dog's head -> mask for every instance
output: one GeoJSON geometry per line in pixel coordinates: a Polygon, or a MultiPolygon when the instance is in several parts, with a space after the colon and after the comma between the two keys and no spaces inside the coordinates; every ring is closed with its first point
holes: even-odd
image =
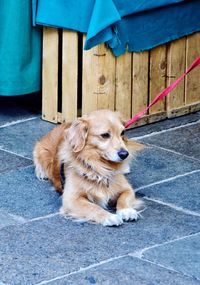
{"type": "Polygon", "coordinates": [[[94,111],[74,121],[70,127],[67,131],[67,139],[71,148],[74,153],[80,153],[86,151],[90,151],[94,154],[95,152],[101,158],[107,161],[119,163],[124,161],[129,155],[128,144],[128,140],[124,136],[124,126],[123,122],[119,113],[108,110],[97,110],[99,111],[94,111]]]}

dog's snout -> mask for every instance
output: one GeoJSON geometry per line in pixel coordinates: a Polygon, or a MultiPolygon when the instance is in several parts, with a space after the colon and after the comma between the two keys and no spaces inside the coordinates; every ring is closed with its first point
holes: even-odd
{"type": "Polygon", "coordinates": [[[122,149],[118,152],[118,156],[121,157],[119,158],[123,160],[127,158],[129,154],[128,151],[124,150],[126,149],[122,149]]]}

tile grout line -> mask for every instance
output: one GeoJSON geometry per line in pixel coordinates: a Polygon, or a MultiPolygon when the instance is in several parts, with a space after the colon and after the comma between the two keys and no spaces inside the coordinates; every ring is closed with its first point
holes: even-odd
{"type": "Polygon", "coordinates": [[[137,251],[128,254],[129,256],[136,257],[141,259],[143,258],[143,254],[147,251],[152,249],[166,245],[182,240],[192,237],[200,235],[200,232],[196,232],[198,233],[195,233],[188,235],[177,238],[161,243],[157,244],[144,248],[140,250],[135,250],[137,251]]]}
{"type": "Polygon", "coordinates": [[[9,212],[5,211],[9,216],[13,218],[13,220],[14,220],[19,223],[22,224],[26,223],[27,220],[23,217],[18,215],[13,214],[9,212]]]}
{"type": "Polygon", "coordinates": [[[39,118],[39,116],[35,117],[37,116],[33,117],[30,117],[32,118],[18,120],[10,122],[0,126],[0,128],[4,128],[12,126],[18,124],[29,121],[34,120],[38,118],[39,118]]]}
{"type": "Polygon", "coordinates": [[[6,152],[20,157],[28,160],[33,161],[33,159],[29,158],[17,153],[13,152],[9,150],[3,149],[5,148],[0,147],[1,152],[2,151],[5,151],[6,152]]]}
{"type": "Polygon", "coordinates": [[[171,271],[181,276],[188,277],[198,281],[200,281],[199,279],[191,275],[185,274],[184,272],[175,270],[176,269],[160,264],[161,263],[157,263],[153,261],[149,260],[145,258],[141,258],[135,257],[142,261],[144,261],[151,264],[155,265],[164,269],[167,270],[171,271]]]}
{"type": "Polygon", "coordinates": [[[59,214],[59,212],[54,212],[56,213],[52,213],[47,215],[34,218],[28,220],[27,219],[25,223],[30,223],[35,221],[39,221],[45,219],[46,219],[60,215],[59,214]]]}
{"type": "MultiPolygon", "coordinates": [[[[19,168],[18,169],[17,171],[20,171],[26,169],[34,167],[33,166],[33,164],[29,164],[31,165],[23,166],[19,168]]],[[[8,174],[9,172],[9,174],[16,171],[16,170],[17,169],[12,169],[8,171],[7,170],[4,174],[4,172],[0,173],[0,176],[5,174],[6,172],[8,174]]]]}
{"type": "Polygon", "coordinates": [[[80,270],[73,271],[69,273],[56,277],[50,280],[46,280],[39,282],[41,283],[37,283],[34,285],[41,285],[50,283],[50,282],[59,280],[69,276],[77,274],[85,271],[99,266],[122,258],[127,257],[130,255],[126,254],[124,255],[123,255],[115,257],[98,262],[100,263],[95,263],[85,267],[78,269],[80,270]]]}
{"type": "Polygon", "coordinates": [[[159,263],[157,263],[143,257],[143,254],[147,251],[158,247],[162,247],[162,246],[166,245],[179,241],[187,239],[191,237],[200,235],[200,232],[196,232],[198,233],[190,234],[192,235],[183,236],[179,238],[177,238],[173,240],[167,241],[163,243],[159,244],[144,248],[145,249],[139,250],[129,254],[129,256],[137,258],[142,261],[144,261],[150,263],[168,270],[170,270],[184,276],[189,277],[191,278],[199,281],[199,279],[191,275],[186,274],[180,271],[175,270],[174,268],[168,267],[159,263]]]}
{"type": "Polygon", "coordinates": [[[200,171],[200,169],[196,169],[198,170],[194,170],[190,172],[187,172],[183,174],[181,174],[167,178],[156,182],[151,183],[147,185],[139,187],[134,189],[135,191],[136,192],[137,192],[144,189],[157,185],[159,185],[163,183],[169,182],[175,180],[179,178],[185,177],[192,174],[199,173],[200,171]]]}
{"type": "MultiPolygon", "coordinates": [[[[171,271],[178,274],[182,276],[183,274],[180,272],[170,267],[168,267],[159,263],[154,262],[150,260],[144,258],[134,257],[137,258],[142,261],[155,265],[164,269],[167,270],[171,271]]],[[[188,276],[187,274],[186,276],[188,276]]]]}
{"type": "Polygon", "coordinates": [[[53,217],[61,215],[60,216],[60,217],[66,220],[71,221],[75,223],[81,223],[80,220],[77,220],[69,216],[64,216],[61,214],[59,213],[61,212],[54,212],[56,213],[52,213],[47,215],[34,218],[30,219],[28,219],[24,222],[26,223],[30,223],[35,221],[39,221],[45,219],[47,219],[53,217]]]}
{"type": "Polygon", "coordinates": [[[146,147],[154,147],[158,149],[164,150],[165,152],[169,152],[179,156],[184,157],[191,160],[195,161],[200,162],[200,159],[199,159],[192,157],[189,156],[175,151],[170,149],[155,145],[151,143],[146,143],[144,144],[148,146],[146,147]]]}
{"type": "MultiPolygon", "coordinates": [[[[171,203],[163,202],[162,200],[146,197],[148,196],[144,196],[143,199],[157,203],[161,205],[163,205],[188,215],[192,215],[195,216],[200,217],[200,214],[197,212],[189,210],[188,209],[177,206],[171,203]]],[[[200,172],[200,168],[199,170],[195,170],[191,172],[186,173],[172,177],[156,182],[152,183],[148,185],[142,186],[138,188],[134,189],[135,193],[136,193],[141,190],[157,185],[158,185],[181,178],[195,173],[199,173],[200,172]]]]}
{"type": "Polygon", "coordinates": [[[195,216],[200,217],[200,213],[194,211],[188,210],[188,209],[177,206],[171,203],[164,202],[160,200],[154,199],[148,197],[144,197],[142,198],[148,201],[151,201],[159,204],[165,206],[169,207],[175,210],[183,213],[188,215],[192,215],[195,216]]]}
{"type": "Polygon", "coordinates": [[[78,270],[73,271],[69,273],[47,280],[45,280],[35,284],[36,285],[41,285],[51,283],[49,282],[60,280],[66,277],[81,273],[90,269],[95,268],[102,265],[106,264],[113,261],[121,259],[127,257],[133,257],[137,258],[146,262],[152,263],[163,268],[180,274],[180,272],[175,270],[171,268],[168,268],[162,265],[154,263],[150,261],[143,258],[142,257],[142,253],[146,251],[147,250],[161,246],[181,240],[200,234],[200,233],[197,233],[182,237],[162,243],[163,244],[157,244],[153,246],[145,248],[140,251],[136,251],[132,253],[127,253],[129,254],[122,255],[104,260],[99,262],[100,263],[95,263],[85,267],[78,270]],[[141,251],[141,255],[140,253],[141,251]]]}
{"type": "Polygon", "coordinates": [[[152,132],[152,133],[141,136],[136,137],[132,137],[129,139],[133,140],[137,140],[141,139],[146,138],[157,135],[168,132],[176,130],[187,127],[188,126],[196,125],[196,124],[200,123],[200,120],[196,120],[198,121],[192,122],[187,124],[174,127],[164,130],[152,132]]]}

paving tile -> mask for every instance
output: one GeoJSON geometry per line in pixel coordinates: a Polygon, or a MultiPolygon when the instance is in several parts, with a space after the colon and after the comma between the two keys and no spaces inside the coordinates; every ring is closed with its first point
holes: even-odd
{"type": "Polygon", "coordinates": [[[133,186],[136,188],[143,186],[171,177],[195,170],[200,168],[200,162],[194,160],[189,158],[188,159],[180,155],[177,155],[167,151],[153,147],[147,147],[147,148],[138,153],[136,157],[131,164],[131,173],[127,176],[133,186]]]}
{"type": "Polygon", "coordinates": [[[0,204],[0,209],[7,211],[12,214],[21,216],[28,219],[34,218],[52,213],[58,212],[61,204],[61,199],[59,195],[55,191],[49,182],[39,181],[35,176],[34,171],[34,167],[29,167],[22,169],[3,174],[0,174],[0,191],[1,195],[0,204]]]}
{"type": "Polygon", "coordinates": [[[150,144],[173,150],[177,152],[200,160],[200,123],[197,124],[170,131],[164,132],[166,133],[159,134],[149,137],[142,139],[142,142],[150,144]]]}
{"type": "Polygon", "coordinates": [[[199,202],[200,192],[200,172],[198,172],[187,176],[178,178],[172,181],[167,182],[157,185],[152,186],[138,191],[141,195],[145,195],[145,196],[163,201],[169,203],[171,203],[177,206],[182,208],[200,213],[200,206],[199,202]]]}
{"type": "Polygon", "coordinates": [[[129,285],[133,284],[137,285],[159,285],[157,284],[167,285],[171,284],[176,285],[196,285],[200,283],[194,279],[189,277],[183,276],[173,271],[168,270],[150,263],[131,257],[125,257],[99,266],[95,268],[90,269],[83,272],[50,282],[49,285],[65,285],[76,284],[87,285],[94,284],[101,285],[105,284],[120,285],[129,285]]]}
{"type": "Polygon", "coordinates": [[[33,221],[22,225],[3,228],[0,232],[0,263],[1,281],[12,285],[35,284],[44,280],[49,280],[57,276],[61,276],[99,262],[115,257],[130,253],[143,248],[187,235],[194,234],[200,230],[200,218],[187,215],[156,203],[148,203],[148,208],[143,214],[144,218],[134,222],[126,223],[120,227],[114,227],[110,228],[92,224],[84,223],[77,223],[59,216],[52,217],[48,219],[33,221]]]}
{"type": "Polygon", "coordinates": [[[21,217],[16,216],[8,214],[9,213],[0,209],[0,228],[1,230],[4,226],[5,227],[12,225],[15,225],[19,223],[24,223],[25,221],[26,220],[21,217]]]}
{"type": "Polygon", "coordinates": [[[7,152],[0,150],[0,161],[4,163],[0,163],[0,173],[4,173],[9,171],[14,170],[18,168],[26,167],[27,166],[33,164],[33,162],[31,160],[27,159],[24,158],[13,154],[11,154],[7,152]]]}
{"type": "Polygon", "coordinates": [[[44,121],[39,118],[32,120],[15,125],[6,128],[2,128],[0,132],[0,148],[2,148],[6,150],[9,150],[13,152],[29,158],[32,158],[32,153],[35,142],[39,139],[45,134],[55,127],[55,124],[52,124],[44,121]]]}
{"type": "Polygon", "coordinates": [[[183,125],[185,125],[189,123],[195,122],[200,120],[200,112],[196,112],[196,113],[191,114],[175,118],[169,119],[164,120],[162,121],[147,125],[132,129],[126,131],[126,135],[129,137],[137,137],[142,136],[156,132],[159,132],[163,130],[168,130],[168,129],[183,125]]]}
{"type": "Polygon", "coordinates": [[[144,258],[172,269],[182,273],[186,275],[191,276],[195,278],[200,282],[200,234],[198,234],[193,236],[170,243],[151,249],[145,252],[143,256],[144,258]]]}
{"type": "Polygon", "coordinates": [[[23,108],[19,105],[4,97],[0,96],[0,126],[2,126],[4,125],[15,121],[27,119],[32,117],[39,116],[38,113],[35,112],[30,110],[27,110],[23,108]]]}

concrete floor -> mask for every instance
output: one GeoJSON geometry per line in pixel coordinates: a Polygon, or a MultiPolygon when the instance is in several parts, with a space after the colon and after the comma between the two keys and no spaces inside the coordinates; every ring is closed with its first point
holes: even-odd
{"type": "Polygon", "coordinates": [[[0,285],[11,285],[52,284],[65,285],[70,284],[143,285],[171,284],[184,285],[200,284],[200,136],[200,113],[193,114],[176,119],[169,120],[132,130],[127,132],[129,137],[133,137],[147,145],[132,163],[128,178],[139,196],[143,198],[146,204],[146,209],[138,221],[125,223],[119,227],[107,227],[85,223],[78,223],[61,217],[58,213],[61,202],[61,198],[53,189],[49,182],[39,181],[35,178],[32,157],[32,151],[35,141],[55,126],[41,120],[36,108],[31,108],[26,105],[1,97],[0,102],[0,202],[0,285]]]}

